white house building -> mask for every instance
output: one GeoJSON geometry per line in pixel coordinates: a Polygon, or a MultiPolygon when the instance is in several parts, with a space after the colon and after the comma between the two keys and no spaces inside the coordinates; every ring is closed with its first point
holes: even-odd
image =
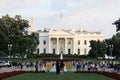
{"type": "Polygon", "coordinates": [[[65,54],[75,54],[84,55],[88,54],[88,53],[90,49],[90,43],[88,43],[92,40],[98,40],[102,41],[103,39],[103,34],[100,32],[90,32],[80,29],[82,30],[65,30],[61,29],[57,30],[47,29],[43,29],[38,31],[39,35],[39,44],[37,50],[39,54],[43,53],[50,54],[60,54],[62,52],[65,54]]]}

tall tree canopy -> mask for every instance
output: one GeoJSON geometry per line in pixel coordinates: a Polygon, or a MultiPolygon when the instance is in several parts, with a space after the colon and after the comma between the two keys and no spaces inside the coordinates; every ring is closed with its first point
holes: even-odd
{"type": "Polygon", "coordinates": [[[106,54],[107,56],[111,56],[110,47],[110,45],[114,45],[113,44],[111,37],[110,39],[106,39],[104,40],[106,47],[106,52],[107,50],[106,54]]]}
{"type": "Polygon", "coordinates": [[[106,53],[106,48],[104,42],[98,40],[98,41],[91,40],[90,43],[91,50],[89,52],[88,56],[96,58],[100,57],[104,57],[106,53]]]}
{"type": "Polygon", "coordinates": [[[109,39],[105,39],[106,46],[107,50],[107,55],[110,56],[111,55],[110,52],[110,45],[113,45],[112,49],[113,47],[112,52],[112,56],[117,57],[115,58],[120,57],[120,33],[118,32],[117,34],[113,35],[113,37],[109,39]]]}
{"type": "Polygon", "coordinates": [[[21,19],[23,18],[19,15],[14,16],[16,17],[10,17],[9,15],[5,15],[4,17],[3,15],[1,19],[0,17],[0,54],[7,53],[8,53],[8,44],[12,44],[12,55],[21,54],[26,54],[26,51],[30,49],[31,46],[32,46],[31,50],[32,49],[30,53],[33,53],[34,52],[36,47],[37,47],[38,43],[38,34],[36,33],[27,34],[29,33],[27,30],[29,27],[28,21],[24,19],[21,19]]]}
{"type": "Polygon", "coordinates": [[[111,38],[113,45],[113,56],[120,57],[120,33],[115,34],[117,35],[113,35],[112,40],[111,38]]]}
{"type": "Polygon", "coordinates": [[[116,31],[120,31],[120,18],[113,23],[115,26],[116,24],[116,31]]]}

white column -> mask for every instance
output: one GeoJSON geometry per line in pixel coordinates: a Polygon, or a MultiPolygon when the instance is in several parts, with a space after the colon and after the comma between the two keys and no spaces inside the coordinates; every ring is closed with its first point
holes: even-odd
{"type": "Polygon", "coordinates": [[[67,38],[65,38],[65,54],[68,54],[67,49],[67,38]]]}
{"type": "Polygon", "coordinates": [[[49,36],[49,53],[51,53],[51,38],[49,36]]]}
{"type": "Polygon", "coordinates": [[[57,38],[57,54],[61,54],[59,52],[59,38],[57,38]]]}
{"type": "Polygon", "coordinates": [[[75,54],[76,52],[75,48],[76,50],[75,45],[75,39],[73,37],[73,41],[72,39],[73,43],[72,46],[73,44],[72,54],[75,54]]]}

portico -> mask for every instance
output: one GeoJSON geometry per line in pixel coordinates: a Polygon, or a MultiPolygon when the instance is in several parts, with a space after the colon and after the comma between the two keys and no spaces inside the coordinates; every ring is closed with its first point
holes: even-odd
{"type": "Polygon", "coordinates": [[[59,37],[55,36],[57,37],[49,37],[49,43],[50,41],[49,46],[49,52],[55,54],[60,54],[62,52],[65,54],[73,54],[74,50],[73,52],[74,48],[73,50],[73,44],[74,40],[73,42],[74,39],[71,37],[59,37]]]}

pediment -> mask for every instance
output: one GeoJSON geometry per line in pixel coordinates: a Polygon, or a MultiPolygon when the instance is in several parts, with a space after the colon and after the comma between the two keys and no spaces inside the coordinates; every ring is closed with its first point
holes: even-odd
{"type": "Polygon", "coordinates": [[[52,31],[51,32],[50,30],[49,35],[53,35],[62,36],[73,36],[74,34],[68,31],[62,30],[54,30],[52,31]]]}

